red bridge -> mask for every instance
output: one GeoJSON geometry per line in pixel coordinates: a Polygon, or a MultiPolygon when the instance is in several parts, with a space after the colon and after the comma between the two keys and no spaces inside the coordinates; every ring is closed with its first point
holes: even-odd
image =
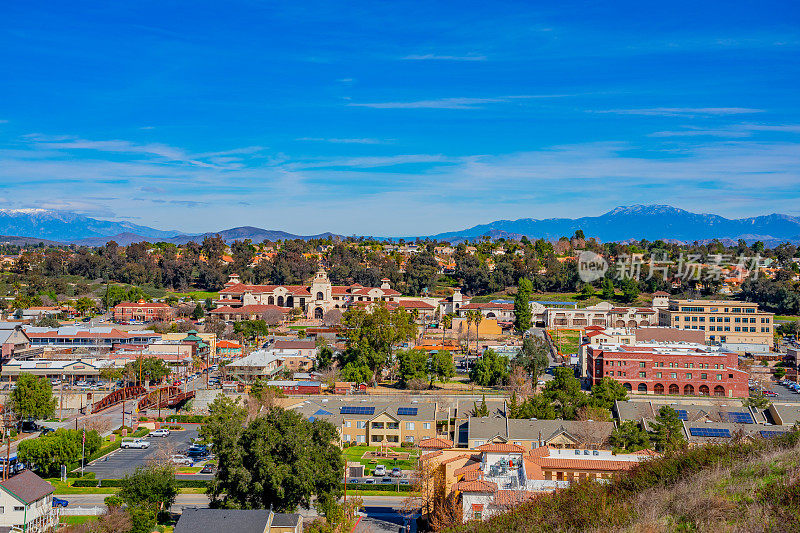
{"type": "Polygon", "coordinates": [[[119,389],[109,394],[101,400],[93,404],[91,412],[93,414],[118,404],[122,402],[138,398],[147,393],[143,386],[132,386],[119,389]]]}
{"type": "Polygon", "coordinates": [[[173,407],[195,396],[195,391],[182,392],[180,388],[175,386],[168,386],[154,390],[149,393],[139,401],[138,406],[139,410],[173,407]]]}

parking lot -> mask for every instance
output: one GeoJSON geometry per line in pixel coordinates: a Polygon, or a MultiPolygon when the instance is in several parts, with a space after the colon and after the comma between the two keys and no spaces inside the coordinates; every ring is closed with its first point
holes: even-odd
{"type": "MultiPolygon", "coordinates": [[[[93,462],[85,468],[86,471],[95,473],[97,479],[118,479],[134,471],[138,466],[145,465],[150,461],[163,458],[167,458],[171,455],[183,453],[188,449],[193,439],[198,437],[198,430],[194,427],[187,427],[182,431],[172,431],[168,437],[145,437],[150,443],[150,447],[146,449],[119,449],[104,457],[93,462]]],[[[189,475],[180,475],[180,479],[210,479],[214,476],[208,474],[193,474],[189,475]]],[[[201,462],[194,465],[199,467],[201,462]]]]}

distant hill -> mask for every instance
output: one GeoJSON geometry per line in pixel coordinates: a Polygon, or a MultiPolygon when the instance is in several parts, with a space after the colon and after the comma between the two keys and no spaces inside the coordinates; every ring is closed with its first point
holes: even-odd
{"type": "MultiPolygon", "coordinates": [[[[603,242],[645,239],[678,242],[708,241],[715,238],[730,244],[744,238],[748,242],[760,240],[770,247],[786,241],[800,244],[800,219],[787,215],[775,214],[739,219],[730,219],[712,214],[699,214],[666,205],[635,205],[619,207],[602,215],[573,219],[567,218],[500,220],[462,230],[435,234],[427,237],[454,242],[470,241],[486,236],[493,238],[542,238],[550,240],[573,235],[576,230],[582,229],[587,237],[594,237],[603,242]]],[[[186,234],[176,231],[165,231],[126,222],[100,220],[73,213],[41,209],[0,209],[0,235],[10,235],[20,243],[42,242],[49,243],[72,243],[89,246],[99,246],[112,239],[121,245],[144,241],[163,241],[181,244],[191,241],[201,242],[204,237],[219,234],[226,242],[249,239],[256,243],[265,240],[326,238],[336,235],[329,232],[303,236],[282,231],[246,226],[196,234],[186,234]]],[[[405,238],[413,240],[416,236],[405,238]]]]}
{"type": "Polygon", "coordinates": [[[130,232],[150,238],[170,237],[178,233],[173,231],[163,231],[126,222],[100,220],[74,213],[43,209],[0,209],[0,234],[51,240],[52,241],[70,242],[97,237],[106,237],[130,232]]]}
{"type": "Polygon", "coordinates": [[[771,243],[800,240],[800,219],[787,215],[775,214],[739,219],[729,219],[713,214],[699,214],[666,205],[636,205],[618,207],[602,215],[572,219],[567,218],[500,220],[458,231],[435,234],[431,238],[453,241],[472,240],[487,235],[493,237],[521,237],[555,239],[572,236],[576,230],[582,229],[587,237],[595,237],[604,242],[621,241],[632,239],[665,240],[688,242],[716,239],[745,240],[751,241],[760,240],[771,243]]]}

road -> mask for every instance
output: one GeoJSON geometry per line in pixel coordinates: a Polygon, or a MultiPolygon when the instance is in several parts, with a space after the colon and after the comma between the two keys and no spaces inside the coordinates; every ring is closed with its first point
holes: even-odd
{"type": "MultiPolygon", "coordinates": [[[[185,452],[191,443],[192,439],[198,437],[198,431],[196,427],[188,427],[183,431],[174,431],[167,437],[152,437],[147,439],[152,445],[146,449],[119,449],[106,456],[90,463],[84,470],[95,473],[97,479],[118,479],[134,471],[138,466],[147,464],[150,460],[165,459],[172,455],[185,452]]],[[[179,479],[194,479],[209,480],[214,476],[210,474],[196,475],[179,475],[179,479]]]]}
{"type": "MultiPolygon", "coordinates": [[[[363,504],[362,511],[364,515],[356,531],[389,531],[396,533],[399,526],[403,524],[403,517],[400,512],[404,497],[392,496],[362,496],[363,504]]],[[[68,501],[71,508],[80,507],[104,507],[104,499],[112,494],[74,494],[70,495],[55,495],[68,501]]],[[[209,503],[208,497],[203,494],[178,494],[174,504],[171,509],[174,512],[179,512],[188,507],[207,507],[209,503]]],[[[299,511],[305,520],[311,521],[317,516],[316,511],[312,509],[299,511]]]]}

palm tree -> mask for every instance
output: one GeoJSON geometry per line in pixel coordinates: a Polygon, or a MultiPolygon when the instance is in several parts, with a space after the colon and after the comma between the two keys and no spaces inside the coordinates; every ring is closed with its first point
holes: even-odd
{"type": "Polygon", "coordinates": [[[476,354],[478,354],[479,350],[478,344],[479,338],[479,325],[483,318],[483,316],[480,310],[475,310],[474,323],[475,321],[476,327],[476,354]]]}
{"type": "Polygon", "coordinates": [[[442,319],[442,344],[444,347],[446,330],[452,328],[453,316],[448,313],[442,319]]]}
{"type": "Polygon", "coordinates": [[[467,337],[467,353],[469,353],[469,345],[470,331],[471,325],[473,321],[473,315],[471,310],[469,310],[465,312],[464,316],[466,320],[468,326],[467,337]]]}

